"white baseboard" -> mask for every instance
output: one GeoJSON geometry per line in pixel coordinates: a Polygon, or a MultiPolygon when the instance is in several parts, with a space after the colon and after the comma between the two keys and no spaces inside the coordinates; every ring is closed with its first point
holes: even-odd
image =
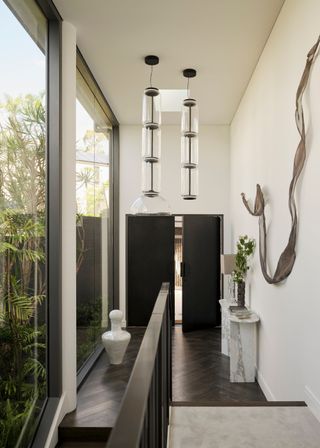
{"type": "Polygon", "coordinates": [[[167,434],[167,442],[166,447],[169,448],[170,448],[170,439],[171,423],[171,411],[172,407],[170,405],[169,410],[169,422],[167,434]]]}
{"type": "Polygon", "coordinates": [[[314,415],[317,419],[319,422],[320,420],[320,400],[311,390],[308,386],[305,386],[305,400],[310,410],[314,415]]]}
{"type": "Polygon", "coordinates": [[[276,399],[269,386],[265,380],[263,376],[260,371],[257,370],[257,380],[262,390],[268,401],[276,401],[276,399]]]}

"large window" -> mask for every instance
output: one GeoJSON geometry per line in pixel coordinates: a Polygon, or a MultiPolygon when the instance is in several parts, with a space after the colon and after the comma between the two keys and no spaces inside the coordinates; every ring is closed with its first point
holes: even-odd
{"type": "Polygon", "coordinates": [[[78,65],[77,76],[76,133],[76,177],[77,221],[77,365],[78,371],[101,344],[101,334],[108,326],[108,314],[113,305],[112,288],[112,268],[113,264],[112,247],[112,204],[110,191],[111,171],[111,159],[113,136],[112,125],[103,108],[102,98],[96,98],[93,80],[90,86],[87,79],[91,76],[84,65],[78,65]]]}
{"type": "Polygon", "coordinates": [[[47,170],[46,155],[46,52],[47,20],[33,0],[24,1],[14,0],[7,1],[14,14],[4,2],[0,0],[0,49],[1,59],[0,82],[0,447],[28,447],[33,436],[39,416],[47,397],[47,336],[46,221],[46,174],[47,170]]]}

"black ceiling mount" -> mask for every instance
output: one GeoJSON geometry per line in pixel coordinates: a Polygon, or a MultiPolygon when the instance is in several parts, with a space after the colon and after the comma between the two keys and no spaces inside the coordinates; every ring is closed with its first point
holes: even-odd
{"type": "Polygon", "coordinates": [[[188,69],[183,70],[183,76],[187,78],[192,78],[196,77],[197,74],[196,70],[191,68],[186,68],[188,69]]]}
{"type": "Polygon", "coordinates": [[[148,65],[153,66],[158,64],[159,62],[159,57],[154,55],[149,55],[145,57],[145,63],[148,65]]]}

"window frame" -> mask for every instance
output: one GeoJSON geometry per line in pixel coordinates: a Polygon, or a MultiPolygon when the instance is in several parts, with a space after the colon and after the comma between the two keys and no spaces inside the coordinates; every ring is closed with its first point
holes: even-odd
{"type": "Polygon", "coordinates": [[[47,131],[46,140],[47,147],[46,156],[47,160],[46,185],[46,238],[47,244],[46,251],[47,261],[46,265],[47,287],[47,398],[38,419],[38,423],[31,446],[44,446],[48,437],[50,429],[62,395],[62,322],[61,307],[62,303],[61,288],[61,237],[62,233],[61,214],[61,41],[62,19],[51,0],[35,0],[47,19],[48,23],[48,41],[46,59],[47,77],[46,81],[47,131]]]}
{"type": "MultiPolygon", "coordinates": [[[[111,297],[113,302],[113,308],[119,308],[119,123],[108,102],[101,90],[94,76],[86,62],[78,46],[77,48],[77,57],[76,66],[95,98],[110,122],[112,126],[112,138],[110,142],[109,167],[110,185],[109,189],[110,221],[110,226],[111,246],[109,249],[109,255],[112,262],[108,264],[109,273],[109,297],[111,297]]],[[[77,372],[77,387],[79,388],[104,349],[100,344],[84,363],[77,372]]]]}
{"type": "MultiPolygon", "coordinates": [[[[46,289],[47,317],[46,321],[47,331],[46,365],[47,379],[47,396],[35,424],[36,429],[33,438],[30,442],[30,446],[45,446],[62,394],[62,322],[61,307],[62,303],[61,294],[61,237],[62,233],[61,214],[61,41],[62,19],[52,0],[34,0],[46,18],[48,24],[47,37],[46,70],[46,111],[47,115],[46,130],[46,263],[46,272],[47,284],[46,289]]],[[[8,1],[4,0],[4,2],[15,16],[19,19],[8,1]]]]}

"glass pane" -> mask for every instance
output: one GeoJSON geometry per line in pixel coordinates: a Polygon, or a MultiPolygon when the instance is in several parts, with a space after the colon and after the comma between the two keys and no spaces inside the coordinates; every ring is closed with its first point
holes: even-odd
{"type": "Polygon", "coordinates": [[[27,447],[32,439],[39,415],[47,396],[46,375],[46,230],[45,224],[46,204],[46,59],[45,55],[47,28],[46,19],[33,1],[25,2],[10,0],[9,4],[14,13],[0,0],[0,47],[1,59],[0,82],[0,402],[0,447],[27,447]]]}
{"type": "Polygon", "coordinates": [[[77,132],[76,163],[77,183],[76,187],[77,207],[77,344],[77,366],[79,370],[101,341],[102,331],[108,327],[109,288],[108,273],[110,260],[109,259],[110,220],[109,201],[110,145],[112,129],[108,120],[90,88],[78,70],[77,77],[77,132]]]}

